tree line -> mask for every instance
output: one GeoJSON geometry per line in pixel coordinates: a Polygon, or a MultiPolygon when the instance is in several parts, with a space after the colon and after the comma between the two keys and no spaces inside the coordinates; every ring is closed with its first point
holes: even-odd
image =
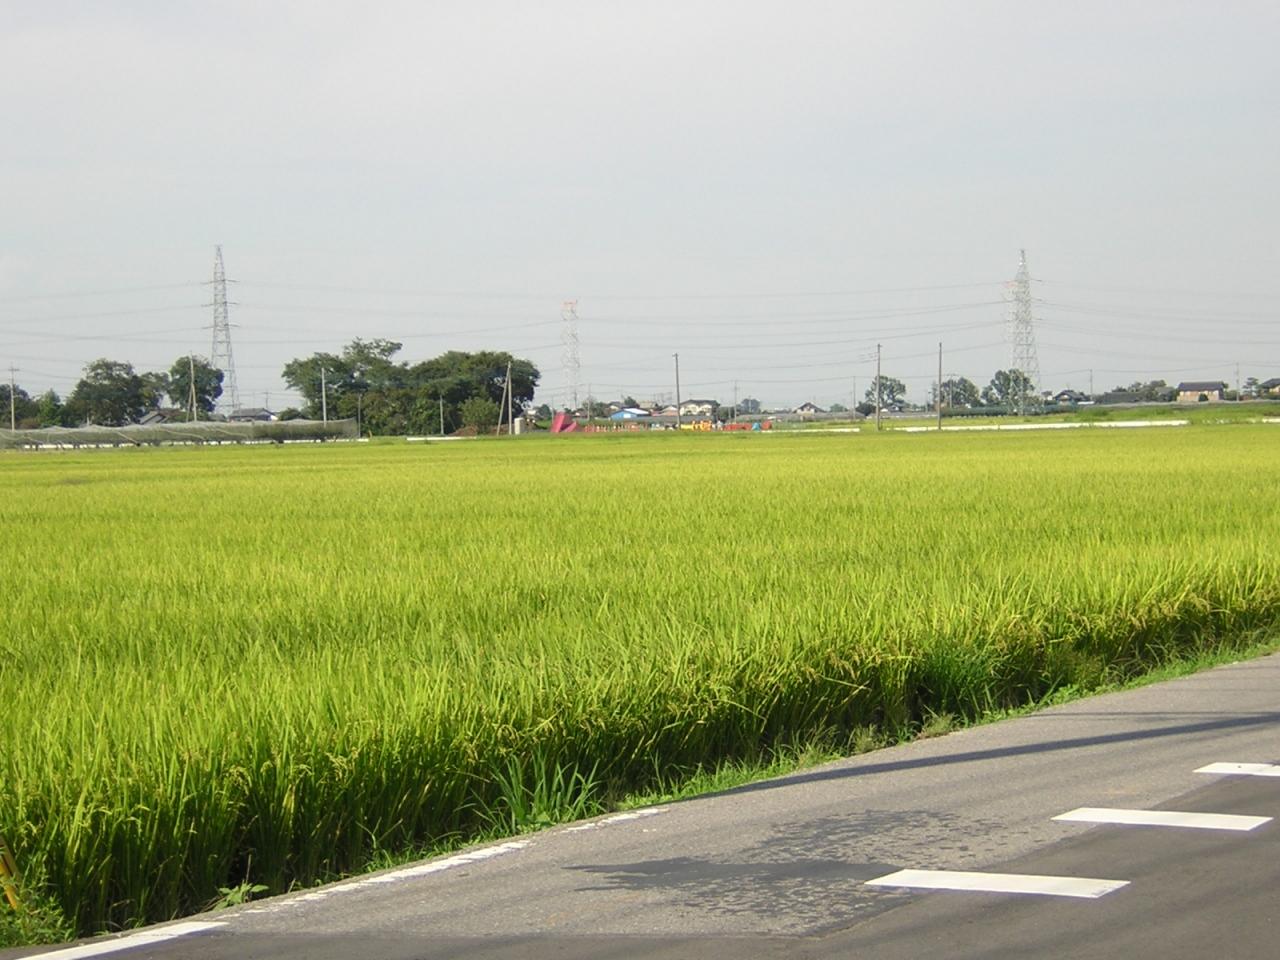
{"type": "Polygon", "coordinates": [[[504,351],[451,352],[417,363],[394,360],[403,344],[385,339],[355,339],[338,354],[320,352],[287,363],[281,377],[304,398],[303,414],[314,419],[323,415],[357,419],[364,433],[387,435],[451,433],[465,426],[485,431],[507,421],[501,405],[510,368],[512,409],[521,412],[531,403],[541,374],[533,363],[504,351]]]}
{"type": "MultiPolygon", "coordinates": [[[[208,419],[222,391],[223,372],[214,368],[203,358],[184,356],[175,361],[168,371],[139,372],[129,363],[102,358],[87,364],[79,380],[65,401],[52,389],[34,398],[20,387],[14,386],[12,398],[14,418],[19,428],[89,425],[120,426],[138,422],[150,412],[164,406],[166,398],[176,407],[189,409],[194,381],[195,416],[208,419]]],[[[10,406],[10,386],[6,384],[0,387],[0,403],[7,413],[10,406]]]]}
{"type": "MultiPolygon", "coordinates": [[[[303,397],[302,408],[281,410],[281,418],[349,418],[359,420],[363,433],[390,434],[452,432],[466,425],[483,431],[505,421],[505,411],[500,408],[510,368],[512,409],[521,412],[532,400],[541,372],[530,362],[501,351],[464,352],[452,351],[418,363],[394,360],[403,345],[386,339],[355,339],[338,354],[319,352],[286,363],[281,377],[303,397]]],[[[129,363],[102,358],[89,363],[65,401],[52,389],[34,398],[19,386],[13,389],[13,410],[18,428],[82,425],[121,426],[141,421],[149,412],[167,407],[203,420],[211,417],[223,389],[224,374],[201,357],[182,356],[167,371],[139,372],[129,363]]],[[[0,408],[7,417],[10,406],[10,384],[0,385],[0,408]]]]}

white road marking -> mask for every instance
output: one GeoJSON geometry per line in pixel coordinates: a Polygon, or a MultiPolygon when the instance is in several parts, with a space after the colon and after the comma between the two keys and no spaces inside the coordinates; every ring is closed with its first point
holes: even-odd
{"type": "Polygon", "coordinates": [[[655,816],[667,812],[668,808],[664,807],[655,807],[616,814],[599,820],[568,827],[564,832],[580,832],[593,830],[617,824],[655,816]]]}
{"type": "MultiPolygon", "coordinates": [[[[948,425],[943,427],[943,431],[954,432],[997,431],[1004,432],[1011,431],[1116,428],[1178,427],[1190,425],[1190,421],[1185,419],[1159,421],[1149,420],[1117,421],[1063,421],[1048,423],[1037,423],[948,425]]],[[[897,432],[937,432],[936,426],[909,426],[907,427],[889,427],[897,432]]]]}
{"type": "Polygon", "coordinates": [[[1082,807],[1052,818],[1059,821],[1130,825],[1177,827],[1184,828],[1241,831],[1250,831],[1270,821],[1271,817],[1249,816],[1193,812],[1161,811],[1082,807]]]}
{"type": "Polygon", "coordinates": [[[1039,895],[1097,899],[1128,885],[1128,881],[1057,876],[934,870],[906,869],[866,882],[866,886],[1039,895]]]}
{"type": "Polygon", "coordinates": [[[1208,774],[1241,775],[1272,777],[1280,777],[1280,765],[1261,763],[1218,762],[1209,764],[1193,772],[1208,774]]]}
{"type": "Polygon", "coordinates": [[[248,914],[273,913],[307,903],[322,901],[337,894],[405,881],[493,858],[528,847],[531,841],[510,841],[505,843],[470,851],[450,857],[367,877],[358,878],[296,895],[281,898],[243,911],[248,914]]]}
{"type": "Polygon", "coordinates": [[[225,926],[224,922],[189,921],[151,930],[141,931],[118,938],[80,945],[50,952],[27,955],[42,960],[79,960],[83,958],[96,957],[144,946],[151,946],[182,937],[225,926]]]}

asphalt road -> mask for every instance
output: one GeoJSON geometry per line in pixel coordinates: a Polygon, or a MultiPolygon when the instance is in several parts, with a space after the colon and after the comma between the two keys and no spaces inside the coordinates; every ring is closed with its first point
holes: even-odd
{"type": "MultiPolygon", "coordinates": [[[[220,924],[167,940],[134,941],[116,956],[201,960],[313,958],[637,958],[722,957],[732,960],[783,957],[915,958],[1118,957],[1169,960],[1280,955],[1280,776],[1233,776],[1195,772],[1210,763],[1280,763],[1280,654],[1140,689],[1098,697],[1028,716],[894,748],[714,796],[548,831],[449,858],[193,919],[220,924]],[[1084,879],[1116,881],[1115,890],[1096,897],[909,889],[867,884],[901,870],[954,871],[1057,877],[1063,890],[1084,879]],[[1078,808],[1175,811],[1275,818],[1238,830],[1086,823],[1053,819],[1078,808]]],[[[95,955],[52,950],[51,960],[95,955]]],[[[0,959],[37,954],[29,950],[0,952],[0,959]]],[[[152,939],[168,935],[164,926],[146,932],[152,939]]]]}

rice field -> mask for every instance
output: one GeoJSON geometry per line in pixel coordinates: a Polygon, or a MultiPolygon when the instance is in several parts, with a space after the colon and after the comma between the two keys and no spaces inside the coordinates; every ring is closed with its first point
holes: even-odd
{"type": "Polygon", "coordinates": [[[456,444],[133,450],[0,455],[0,703],[0,831],[13,846],[30,895],[48,899],[83,933],[192,913],[244,882],[279,891],[361,867],[373,853],[401,850],[499,823],[535,823],[543,794],[573,804],[603,800],[698,766],[816,737],[838,742],[866,726],[901,732],[939,712],[965,716],[1029,702],[1065,685],[1086,689],[1180,655],[1245,643],[1280,623],[1280,516],[1274,494],[1280,435],[1274,426],[1241,425],[1158,431],[1072,431],[1014,435],[537,437],[456,444]]]}

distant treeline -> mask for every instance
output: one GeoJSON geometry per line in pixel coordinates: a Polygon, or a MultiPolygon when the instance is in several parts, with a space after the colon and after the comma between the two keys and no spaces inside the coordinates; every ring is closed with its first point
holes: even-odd
{"type": "MultiPolygon", "coordinates": [[[[308,418],[355,419],[364,434],[451,433],[465,426],[488,430],[507,419],[500,407],[510,367],[513,412],[520,413],[532,399],[541,373],[531,362],[500,351],[465,352],[453,351],[416,363],[392,360],[403,345],[390,340],[354,340],[338,354],[318,353],[288,362],[282,372],[283,379],[303,396],[303,407],[279,411],[280,419],[308,418]]],[[[52,389],[34,398],[18,385],[12,391],[12,414],[17,429],[92,425],[116,427],[139,423],[151,412],[171,407],[209,420],[223,391],[224,373],[200,357],[180,356],[166,372],[137,372],[131,363],[98,358],[84,368],[83,375],[65,401],[52,389]]],[[[9,427],[10,384],[0,385],[0,429],[9,427]]]]}

